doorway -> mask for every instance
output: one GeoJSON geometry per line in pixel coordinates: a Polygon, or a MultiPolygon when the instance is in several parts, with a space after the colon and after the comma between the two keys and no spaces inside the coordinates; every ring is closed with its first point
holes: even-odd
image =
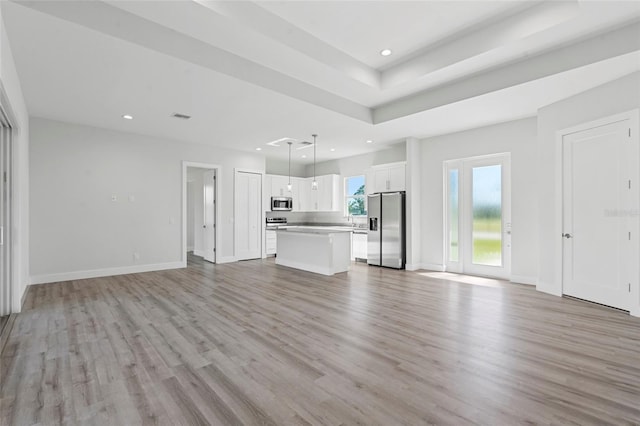
{"type": "Polygon", "coordinates": [[[262,235],[263,219],[262,196],[262,173],[258,172],[241,170],[236,169],[234,190],[235,194],[235,256],[236,260],[244,260],[262,258],[262,235]]]}
{"type": "Polygon", "coordinates": [[[218,187],[219,166],[200,163],[183,162],[183,260],[186,267],[187,255],[193,255],[203,258],[206,262],[217,263],[217,251],[218,243],[217,220],[219,216],[218,187]]]}
{"type": "Polygon", "coordinates": [[[511,244],[510,153],[499,154],[446,161],[444,165],[445,199],[444,223],[445,235],[445,266],[447,271],[508,279],[510,275],[511,244]]]}
{"type": "Polygon", "coordinates": [[[640,182],[640,152],[638,139],[631,136],[631,119],[612,118],[599,123],[586,124],[562,135],[563,171],[562,235],[557,236],[562,239],[563,268],[562,272],[563,294],[629,311],[633,308],[632,291],[638,287],[639,275],[638,260],[640,256],[640,193],[637,186],[640,182]]]}

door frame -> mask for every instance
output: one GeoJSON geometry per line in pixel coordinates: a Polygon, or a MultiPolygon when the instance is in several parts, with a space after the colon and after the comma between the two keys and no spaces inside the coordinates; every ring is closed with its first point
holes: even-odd
{"type": "MultiPolygon", "coordinates": [[[[556,157],[560,160],[556,162],[555,173],[556,188],[555,231],[556,239],[554,245],[556,256],[559,261],[556,266],[555,275],[555,280],[557,284],[555,294],[559,296],[564,295],[564,281],[563,276],[564,262],[563,243],[562,239],[564,215],[564,156],[563,149],[565,136],[609,124],[621,121],[629,120],[631,131],[631,138],[640,144],[640,109],[635,109],[625,112],[612,115],[583,123],[556,131],[556,157]]],[[[630,315],[640,317],[640,281],[636,285],[631,287],[631,296],[632,300],[630,310],[630,315]]],[[[637,182],[636,188],[640,187],[640,182],[637,182]]],[[[637,219],[640,221],[640,214],[637,219]]]]}
{"type": "MultiPolygon", "coordinates": [[[[194,162],[183,160],[182,164],[182,240],[181,259],[182,267],[187,267],[187,172],[189,167],[205,169],[211,170],[215,170],[216,177],[214,185],[214,190],[216,198],[215,203],[215,215],[216,223],[218,222],[220,215],[220,193],[219,189],[221,176],[221,166],[219,165],[206,163],[194,162]]],[[[216,263],[218,263],[218,251],[220,244],[219,232],[215,232],[216,263]]]]}
{"type": "Polygon", "coordinates": [[[19,180],[16,166],[19,164],[19,155],[17,147],[15,144],[15,135],[20,133],[21,129],[18,125],[17,117],[12,107],[2,81],[0,79],[0,126],[8,128],[7,132],[9,136],[9,148],[10,154],[9,159],[9,186],[11,193],[11,203],[9,207],[9,226],[10,240],[9,253],[10,280],[7,295],[9,299],[5,301],[11,315],[20,312],[26,291],[20,292],[20,286],[21,280],[28,284],[28,277],[21,277],[21,271],[22,255],[20,252],[24,238],[16,238],[11,231],[18,228],[23,229],[21,222],[26,219],[20,217],[19,200],[21,196],[19,185],[19,180]]]}
{"type": "Polygon", "coordinates": [[[511,241],[505,245],[505,234],[511,232],[511,228],[507,229],[506,223],[512,223],[511,212],[512,195],[511,190],[511,152],[501,152],[491,154],[447,160],[443,161],[443,212],[444,218],[443,225],[443,263],[445,271],[503,279],[511,279],[511,241]],[[472,230],[469,197],[468,191],[472,177],[468,171],[477,164],[481,167],[484,162],[488,165],[495,164],[496,159],[501,165],[502,192],[502,254],[503,264],[502,271],[496,274],[490,272],[491,266],[480,265],[472,270],[465,268],[468,258],[472,254],[471,249],[473,242],[470,235],[472,230]],[[449,194],[450,190],[449,173],[452,169],[458,169],[458,261],[449,261],[449,254],[450,243],[449,238],[449,194]]]}
{"type": "Polygon", "coordinates": [[[266,215],[264,201],[264,194],[265,172],[261,170],[240,168],[234,168],[234,223],[233,229],[234,233],[233,243],[234,241],[234,251],[233,249],[234,256],[237,260],[236,251],[236,247],[238,246],[237,239],[238,234],[237,231],[237,213],[239,208],[238,203],[238,199],[236,196],[236,185],[238,173],[248,173],[260,175],[261,178],[260,183],[260,214],[261,218],[260,235],[260,258],[266,258],[266,253],[264,241],[265,239],[265,229],[266,215]]]}

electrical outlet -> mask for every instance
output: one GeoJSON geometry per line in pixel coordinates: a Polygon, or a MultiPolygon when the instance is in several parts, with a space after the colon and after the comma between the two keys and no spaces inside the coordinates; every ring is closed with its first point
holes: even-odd
{"type": "Polygon", "coordinates": [[[140,254],[138,252],[134,252],[133,255],[133,260],[136,261],[140,259],[140,254]]]}
{"type": "Polygon", "coordinates": [[[116,202],[117,200],[117,195],[113,194],[111,196],[111,201],[116,202]]]}

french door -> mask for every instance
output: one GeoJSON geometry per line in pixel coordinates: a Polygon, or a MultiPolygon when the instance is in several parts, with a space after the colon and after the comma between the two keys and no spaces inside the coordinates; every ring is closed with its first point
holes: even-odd
{"type": "Polygon", "coordinates": [[[511,229],[510,174],[510,154],[501,154],[448,161],[444,162],[445,200],[445,266],[447,271],[502,278],[510,278],[511,229]]]}

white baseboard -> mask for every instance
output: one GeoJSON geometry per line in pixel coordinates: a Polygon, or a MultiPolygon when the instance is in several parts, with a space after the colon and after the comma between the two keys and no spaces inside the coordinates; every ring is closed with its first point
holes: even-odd
{"type": "Polygon", "coordinates": [[[537,285],[537,279],[538,278],[534,277],[515,275],[511,275],[510,281],[516,283],[530,285],[537,285]]]}
{"type": "Polygon", "coordinates": [[[631,309],[630,311],[630,315],[636,317],[640,317],[640,306],[638,306],[636,307],[631,309]]]}
{"type": "Polygon", "coordinates": [[[415,263],[417,264],[407,264],[405,265],[405,269],[408,271],[414,271],[422,269],[424,269],[420,263],[415,263]]]}
{"type": "Polygon", "coordinates": [[[217,257],[216,260],[216,264],[220,264],[236,262],[238,260],[233,256],[230,256],[226,257],[217,257]]]}
{"type": "Polygon", "coordinates": [[[562,296],[562,290],[557,288],[559,287],[554,284],[538,281],[536,285],[536,290],[545,293],[557,296],[562,296]]]}
{"type": "Polygon", "coordinates": [[[102,277],[138,273],[174,269],[185,268],[187,263],[179,261],[180,262],[173,262],[157,264],[137,265],[123,267],[109,268],[94,270],[77,271],[64,273],[48,274],[31,276],[30,281],[31,285],[43,284],[47,283],[67,281],[102,277]]]}
{"type": "Polygon", "coordinates": [[[194,246],[187,246],[187,252],[191,252],[194,251],[194,246]]]}
{"type": "Polygon", "coordinates": [[[431,270],[431,271],[444,272],[446,271],[445,265],[441,264],[440,264],[423,263],[419,265],[420,269],[431,270]]]}

